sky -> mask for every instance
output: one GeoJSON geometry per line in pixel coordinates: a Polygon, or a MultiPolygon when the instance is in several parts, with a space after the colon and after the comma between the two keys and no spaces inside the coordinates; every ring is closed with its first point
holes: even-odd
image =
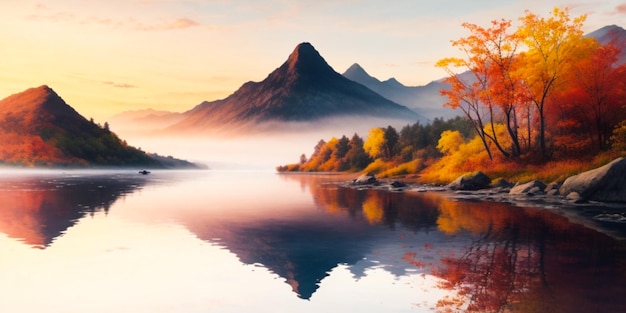
{"type": "Polygon", "coordinates": [[[515,21],[527,10],[545,17],[555,7],[569,7],[571,16],[588,15],[583,31],[589,32],[612,23],[626,28],[626,2],[614,0],[549,1],[545,0],[512,1],[492,0],[467,1],[449,0],[398,0],[376,1],[365,0],[239,1],[215,0],[0,0],[0,98],[37,86],[48,85],[83,116],[102,122],[120,112],[147,108],[183,112],[202,102],[225,98],[247,81],[260,81],[285,61],[296,45],[302,42],[310,42],[336,71],[342,73],[353,63],[358,63],[371,75],[383,80],[394,77],[407,86],[419,86],[445,76],[445,72],[433,65],[438,59],[459,54],[449,41],[468,35],[461,26],[464,21],[488,27],[489,21],[503,18],[515,21]]]}

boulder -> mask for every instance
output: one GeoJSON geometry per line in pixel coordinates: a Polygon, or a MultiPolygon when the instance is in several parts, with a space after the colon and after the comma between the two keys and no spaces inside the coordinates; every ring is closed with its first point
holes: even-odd
{"type": "Polygon", "coordinates": [[[491,185],[494,188],[511,188],[515,185],[514,184],[503,178],[498,178],[493,181],[491,185]]]}
{"type": "Polygon", "coordinates": [[[547,195],[554,196],[559,195],[559,189],[562,184],[561,182],[552,182],[545,187],[544,191],[547,195]]]}
{"type": "Polygon", "coordinates": [[[465,174],[461,176],[447,186],[449,189],[456,190],[477,190],[489,188],[491,183],[491,179],[481,171],[465,174]]]}
{"type": "Polygon", "coordinates": [[[530,194],[534,195],[539,194],[543,194],[546,187],[547,186],[543,183],[539,181],[535,180],[522,184],[518,184],[511,188],[511,189],[508,194],[515,195],[523,195],[530,194]]]}
{"type": "Polygon", "coordinates": [[[389,186],[392,188],[402,188],[407,186],[407,184],[402,182],[397,181],[393,181],[389,183],[389,186]]]}
{"type": "Polygon", "coordinates": [[[565,198],[572,203],[581,204],[586,202],[581,196],[578,192],[570,192],[565,198]]]}
{"type": "Polygon", "coordinates": [[[353,180],[353,184],[358,185],[369,185],[377,183],[377,180],[374,175],[366,174],[364,174],[353,180]]]}
{"type": "Polygon", "coordinates": [[[599,201],[604,202],[626,202],[626,159],[619,158],[603,166],[568,178],[559,189],[560,194],[564,195],[568,195],[573,192],[577,192],[582,199],[599,201]]]}

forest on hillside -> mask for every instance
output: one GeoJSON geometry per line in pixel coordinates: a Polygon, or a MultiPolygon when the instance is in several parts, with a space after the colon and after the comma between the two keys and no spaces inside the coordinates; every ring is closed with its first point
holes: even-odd
{"type": "Polygon", "coordinates": [[[436,65],[450,74],[445,80],[451,88],[440,91],[449,99],[445,106],[462,112],[463,117],[445,121],[438,119],[427,125],[417,123],[403,127],[399,132],[391,126],[371,129],[364,140],[355,133],[351,138],[343,137],[318,142],[309,158],[303,154],[298,163],[276,167],[278,171],[365,171],[382,176],[418,174],[424,182],[447,182],[466,172],[481,170],[496,178],[516,176],[520,179],[538,174],[545,179],[558,179],[597,163],[605,163],[613,158],[626,155],[626,64],[619,64],[619,57],[626,42],[618,37],[604,46],[594,38],[583,36],[582,28],[586,16],[570,17],[569,10],[555,8],[548,17],[542,17],[530,12],[519,18],[520,26],[514,29],[510,20],[493,20],[487,28],[468,23],[462,24],[470,35],[451,42],[466,57],[460,58],[442,58],[436,65]]]}

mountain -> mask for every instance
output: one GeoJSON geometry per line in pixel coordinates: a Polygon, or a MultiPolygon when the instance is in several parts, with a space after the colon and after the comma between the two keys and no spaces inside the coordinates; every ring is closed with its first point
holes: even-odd
{"type": "MultiPolygon", "coordinates": [[[[101,126],[87,120],[66,103],[57,93],[48,86],[44,85],[36,88],[31,88],[23,92],[12,95],[0,101],[0,164],[28,166],[136,166],[156,168],[163,168],[167,167],[162,161],[150,156],[144,152],[128,145],[109,130],[108,124],[101,126]]],[[[185,167],[196,167],[191,163],[180,160],[179,165],[185,167]]]]}
{"type": "Polygon", "coordinates": [[[207,130],[217,127],[232,127],[244,125],[262,124],[268,122],[294,122],[317,121],[325,118],[347,116],[362,116],[381,117],[414,121],[420,118],[418,114],[405,107],[391,101],[367,88],[348,79],[333,70],[310,43],[301,43],[293,51],[285,62],[260,82],[247,82],[231,95],[224,99],[210,102],[203,102],[184,114],[185,118],[168,129],[173,130],[207,130]]]}
{"type": "Polygon", "coordinates": [[[434,81],[424,86],[405,86],[394,78],[382,81],[368,74],[359,64],[355,63],[344,72],[343,76],[347,78],[363,85],[389,99],[411,109],[430,120],[441,117],[450,118],[460,114],[452,109],[442,107],[448,98],[440,95],[439,91],[448,85],[440,81],[434,81]]]}
{"type": "Polygon", "coordinates": [[[603,45],[612,44],[616,46],[621,49],[621,53],[617,64],[622,64],[626,63],[626,30],[620,26],[614,25],[608,25],[590,33],[585,36],[594,38],[603,45]]]}

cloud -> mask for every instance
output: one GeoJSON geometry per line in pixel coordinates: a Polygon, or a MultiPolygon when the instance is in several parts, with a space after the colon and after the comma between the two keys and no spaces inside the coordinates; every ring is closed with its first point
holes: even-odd
{"type": "Polygon", "coordinates": [[[137,86],[131,84],[123,83],[118,83],[110,81],[106,81],[102,84],[113,86],[111,87],[120,88],[137,88],[137,86]]]}
{"type": "Polygon", "coordinates": [[[80,16],[72,12],[66,11],[53,11],[44,4],[39,3],[35,5],[35,12],[26,16],[26,19],[34,21],[40,21],[58,23],[71,23],[83,25],[99,25],[114,28],[121,28],[145,31],[157,31],[180,30],[200,26],[200,23],[192,19],[185,17],[181,17],[148,22],[139,20],[135,18],[116,18],[96,16],[80,16]]]}
{"type": "Polygon", "coordinates": [[[626,14],[626,4],[621,4],[616,7],[616,12],[619,14],[626,14]]]}
{"type": "Polygon", "coordinates": [[[132,27],[137,30],[148,31],[171,30],[176,30],[185,29],[198,26],[201,24],[189,18],[178,18],[174,20],[159,23],[149,24],[144,24],[133,20],[134,24],[132,27]]]}

